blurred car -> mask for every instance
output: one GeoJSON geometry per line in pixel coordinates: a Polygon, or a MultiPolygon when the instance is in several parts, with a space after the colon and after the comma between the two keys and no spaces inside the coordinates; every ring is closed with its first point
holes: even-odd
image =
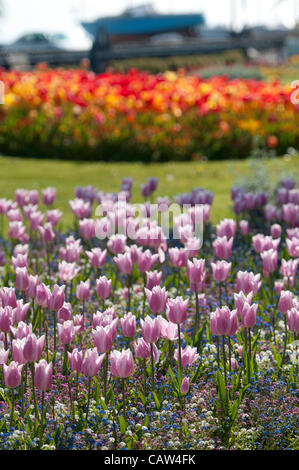
{"type": "Polygon", "coordinates": [[[161,45],[182,44],[184,41],[184,36],[178,33],[161,33],[163,34],[159,34],[152,36],[149,41],[153,44],[161,45]]]}
{"type": "Polygon", "coordinates": [[[22,36],[18,39],[10,44],[9,44],[4,47],[5,51],[18,53],[21,52],[26,52],[51,50],[55,50],[59,49],[58,43],[49,35],[41,33],[32,33],[30,34],[26,34],[22,36]]]}

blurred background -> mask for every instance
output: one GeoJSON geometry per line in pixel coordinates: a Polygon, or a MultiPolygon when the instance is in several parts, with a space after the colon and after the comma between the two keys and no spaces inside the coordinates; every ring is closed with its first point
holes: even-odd
{"type": "Polygon", "coordinates": [[[107,2],[94,0],[1,0],[0,33],[0,65],[15,68],[29,67],[43,61],[53,65],[78,65],[83,58],[91,59],[91,66],[96,71],[102,71],[114,61],[148,58],[175,57],[190,57],[199,54],[212,54],[230,51],[238,51],[249,60],[267,60],[273,63],[295,54],[299,53],[299,36],[297,30],[297,23],[299,12],[299,0],[212,0],[207,1],[201,0],[154,0],[148,3],[143,3],[139,0],[111,0],[107,2]]]}

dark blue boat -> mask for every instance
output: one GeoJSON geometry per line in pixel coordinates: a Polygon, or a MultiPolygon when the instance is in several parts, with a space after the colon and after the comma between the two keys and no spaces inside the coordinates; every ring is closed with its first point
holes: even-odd
{"type": "Polygon", "coordinates": [[[83,22],[82,25],[92,36],[96,37],[99,31],[105,31],[110,38],[110,40],[124,38],[132,38],[140,36],[151,36],[165,33],[174,32],[189,33],[194,30],[197,26],[205,24],[205,20],[203,14],[157,14],[150,8],[139,7],[127,10],[124,14],[116,17],[109,17],[101,18],[93,22],[83,22]]]}

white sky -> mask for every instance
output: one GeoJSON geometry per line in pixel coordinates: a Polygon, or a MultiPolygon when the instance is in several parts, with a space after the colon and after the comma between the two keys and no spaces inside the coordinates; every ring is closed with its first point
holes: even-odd
{"type": "MultiPolygon", "coordinates": [[[[7,42],[24,33],[32,31],[65,32],[72,28],[75,20],[84,19],[94,19],[101,16],[120,14],[126,7],[139,5],[143,3],[149,3],[148,0],[26,0],[2,0],[4,8],[4,16],[0,21],[0,42],[7,42]]],[[[158,12],[164,13],[191,12],[203,12],[209,25],[230,25],[232,20],[231,6],[235,3],[236,11],[234,24],[239,27],[246,23],[251,24],[262,23],[270,25],[281,24],[292,27],[299,15],[299,0],[182,0],[152,0],[152,3],[158,12]]]]}

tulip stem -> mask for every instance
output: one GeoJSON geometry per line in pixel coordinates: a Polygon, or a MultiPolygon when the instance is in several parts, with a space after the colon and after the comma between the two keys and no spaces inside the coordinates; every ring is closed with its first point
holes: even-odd
{"type": "Polygon", "coordinates": [[[107,386],[108,368],[108,356],[106,352],[104,360],[104,398],[106,402],[107,390],[107,386]]]}
{"type": "Polygon", "coordinates": [[[42,391],[41,408],[41,421],[40,436],[40,440],[42,441],[44,426],[44,420],[45,422],[44,417],[44,391],[42,391]]]}
{"type": "Polygon", "coordinates": [[[150,343],[151,350],[150,348],[151,354],[151,363],[152,375],[151,379],[152,389],[152,393],[154,390],[154,381],[155,377],[154,366],[154,362],[153,347],[153,343],[150,343]]]}
{"type": "Polygon", "coordinates": [[[127,308],[127,312],[129,312],[131,307],[131,286],[132,278],[130,274],[128,276],[128,299],[127,308]]]}
{"type": "Polygon", "coordinates": [[[181,376],[182,369],[181,352],[181,335],[180,324],[176,325],[178,326],[178,344],[179,352],[178,350],[179,366],[179,372],[181,376]]]}
{"type": "Polygon", "coordinates": [[[84,326],[85,314],[85,300],[83,300],[82,305],[82,312],[83,320],[83,324],[84,326]]]}
{"type": "Polygon", "coordinates": [[[220,309],[222,306],[222,295],[221,282],[219,282],[219,299],[220,309]]]}
{"type": "Polygon", "coordinates": [[[57,313],[58,312],[54,311],[54,346],[53,363],[53,368],[54,366],[56,352],[57,342],[57,313]]]}
{"type": "Polygon", "coordinates": [[[195,322],[193,334],[193,342],[195,339],[198,328],[199,318],[199,308],[198,293],[196,288],[195,293],[196,311],[195,322]]]}
{"type": "Polygon", "coordinates": [[[142,315],[144,318],[145,309],[146,293],[145,294],[146,282],[146,273],[144,273],[143,276],[144,285],[143,288],[143,300],[142,315]]]}
{"type": "Polygon", "coordinates": [[[14,414],[15,401],[14,388],[12,388],[11,391],[12,400],[11,407],[10,425],[12,427],[13,424],[14,414]]]}
{"type": "Polygon", "coordinates": [[[282,358],[281,362],[280,367],[282,367],[284,363],[286,354],[286,350],[288,337],[288,333],[287,318],[286,314],[285,313],[284,318],[285,333],[284,338],[284,345],[282,358]]]}
{"type": "Polygon", "coordinates": [[[216,336],[216,340],[217,354],[217,360],[218,370],[220,367],[220,349],[219,340],[219,336],[216,336]]]}
{"type": "Polygon", "coordinates": [[[89,411],[90,403],[91,387],[91,377],[88,377],[88,398],[87,407],[86,418],[86,422],[87,422],[89,411]]]}
{"type": "Polygon", "coordinates": [[[125,380],[123,377],[122,382],[122,391],[123,407],[123,412],[124,418],[126,421],[126,411],[125,394],[125,380]]]}
{"type": "Polygon", "coordinates": [[[226,359],[225,342],[225,337],[223,334],[222,339],[222,344],[223,360],[224,374],[225,382],[225,386],[227,386],[227,378],[226,363],[226,359]]]}
{"type": "Polygon", "coordinates": [[[143,359],[143,373],[144,385],[143,383],[144,393],[146,397],[147,387],[147,381],[146,364],[146,359],[143,359]]]}
{"type": "Polygon", "coordinates": [[[34,403],[35,412],[36,424],[37,424],[39,419],[38,412],[36,396],[35,391],[34,379],[35,375],[34,363],[33,362],[29,365],[31,366],[31,370],[32,386],[32,391],[34,403]]]}

